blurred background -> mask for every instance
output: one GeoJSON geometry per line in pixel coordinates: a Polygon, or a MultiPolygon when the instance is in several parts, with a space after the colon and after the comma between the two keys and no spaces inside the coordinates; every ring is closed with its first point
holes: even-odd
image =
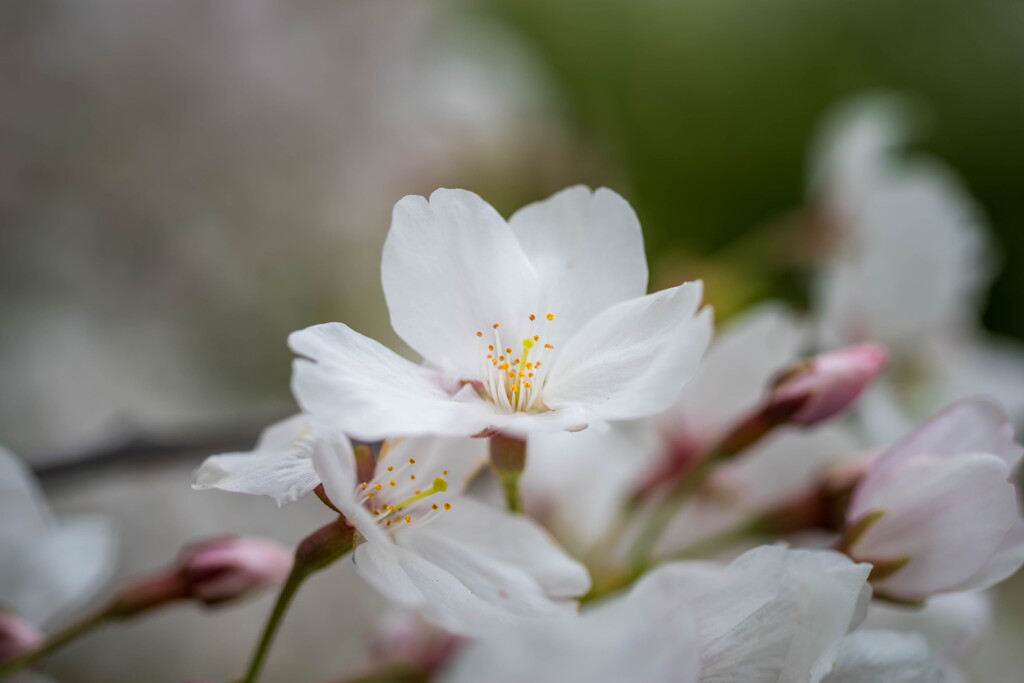
{"type": "MultiPolygon", "coordinates": [[[[721,318],[769,296],[807,307],[808,255],[798,240],[809,213],[809,161],[825,118],[847,99],[869,93],[899,94],[913,104],[916,122],[910,148],[948,163],[981,206],[1001,263],[981,313],[991,333],[1024,338],[1018,300],[1024,289],[1024,269],[1012,267],[1024,256],[1024,134],[1024,4],[1010,0],[866,0],[848,4],[806,0],[694,0],[302,1],[238,0],[13,0],[0,9],[0,441],[36,467],[57,511],[106,514],[119,533],[121,574],[164,562],[189,537],[229,531],[254,532],[293,542],[325,516],[312,500],[278,511],[271,502],[189,490],[189,473],[205,454],[249,446],[261,426],[291,413],[289,331],[335,319],[396,348],[379,283],[379,255],[395,201],[442,186],[473,189],[505,214],[573,183],[611,186],[632,202],[644,228],[654,288],[702,276],[721,318]]],[[[139,669],[112,655],[160,665],[146,680],[229,677],[244,657],[267,606],[262,603],[204,620],[186,610],[122,632],[101,632],[55,660],[54,672],[67,681],[136,681],[139,669]]],[[[337,590],[325,579],[305,596],[272,662],[270,681],[314,658],[310,676],[333,674],[354,661],[362,635],[313,616],[317,605],[336,604],[339,614],[383,609],[355,583],[337,590]],[[337,643],[324,660],[323,641],[337,643]]],[[[1024,657],[1011,649],[987,657],[981,671],[1020,671],[1024,657]]],[[[1020,589],[1004,593],[1021,609],[1020,589]]]]}

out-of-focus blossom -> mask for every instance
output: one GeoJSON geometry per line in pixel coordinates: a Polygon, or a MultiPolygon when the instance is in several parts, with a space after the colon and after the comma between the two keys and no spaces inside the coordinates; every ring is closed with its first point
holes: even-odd
{"type": "Polygon", "coordinates": [[[829,123],[817,152],[813,191],[825,227],[836,244],[820,270],[816,291],[816,309],[820,324],[820,341],[824,347],[872,341],[885,345],[891,354],[890,373],[861,401],[860,417],[871,442],[891,442],[937,409],[967,395],[982,393],[998,397],[1016,420],[1024,415],[1024,350],[992,338],[982,332],[978,319],[981,297],[993,271],[990,246],[981,211],[955,174],[935,159],[894,154],[906,137],[906,107],[894,98],[871,98],[846,105],[829,123]]]}
{"type": "Polygon", "coordinates": [[[852,557],[877,565],[872,580],[877,592],[898,600],[921,601],[933,594],[988,587],[1008,577],[1024,563],[1024,525],[1016,487],[1012,480],[1024,450],[1013,441],[1013,430],[1000,406],[983,399],[968,399],[949,408],[885,451],[856,489],[847,516],[847,549],[852,557]]]}
{"type": "Polygon", "coordinates": [[[811,359],[786,372],[784,377],[778,381],[769,400],[775,406],[789,415],[788,420],[795,423],[809,425],[830,419],[851,408],[859,396],[881,373],[887,361],[887,354],[885,349],[875,344],[860,344],[817,355],[811,359]]]}
{"type": "MultiPolygon", "coordinates": [[[[691,469],[714,443],[762,405],[774,377],[797,357],[805,336],[802,324],[786,309],[777,305],[765,305],[726,325],[675,405],[652,420],[613,426],[609,433],[590,430],[578,433],[536,435],[529,443],[531,457],[522,482],[527,509],[551,526],[572,548],[586,547],[602,533],[626,500],[638,490],[656,489],[691,469]]],[[[667,530],[659,551],[670,552],[728,529],[808,487],[827,464],[856,449],[856,442],[839,427],[822,426],[809,429],[781,427],[732,461],[719,466],[705,490],[683,509],[667,530]]]]}
{"type": "Polygon", "coordinates": [[[15,613],[34,625],[45,626],[55,618],[81,606],[107,581],[113,569],[115,550],[114,536],[106,523],[98,519],[71,517],[53,519],[36,484],[27,468],[9,451],[0,447],[0,606],[15,613]]]}
{"type": "Polygon", "coordinates": [[[280,341],[288,332],[337,310],[349,311],[368,329],[386,330],[386,319],[367,303],[365,283],[378,276],[377,254],[391,207],[404,194],[468,181],[502,186],[508,198],[554,186],[579,155],[549,86],[547,69],[520,36],[465,6],[442,2],[269,3],[232,0],[190,5],[173,2],[85,8],[72,0],[51,0],[45,5],[30,1],[4,6],[4,25],[16,30],[5,42],[3,64],[21,75],[0,80],[0,99],[8,103],[0,124],[5,153],[0,161],[0,196],[5,224],[0,270],[12,276],[0,301],[0,432],[12,446],[32,446],[31,457],[60,457],[138,431],[158,437],[261,419],[287,409],[280,341]]]}
{"type": "Polygon", "coordinates": [[[520,210],[507,222],[476,194],[460,190],[437,190],[429,198],[409,196],[397,203],[383,255],[382,278],[393,327],[431,365],[417,366],[339,322],[319,325],[291,334],[289,344],[302,358],[295,361],[292,388],[301,406],[316,419],[364,439],[423,434],[466,436],[493,429],[513,434],[583,428],[590,423],[644,417],[668,407],[697,366],[711,337],[711,310],[698,313],[703,287],[695,281],[646,296],[647,269],[639,223],[629,204],[613,191],[573,187],[520,210]]]}
{"type": "Polygon", "coordinates": [[[468,681],[536,681],[654,682],[741,681],[748,683],[787,681],[820,682],[832,669],[845,635],[860,622],[870,591],[865,582],[870,568],[828,551],[798,551],[775,547],[762,547],[746,553],[727,567],[701,562],[667,564],[647,574],[625,597],[613,599],[576,619],[508,628],[465,649],[442,679],[448,683],[468,681]]]}
{"type": "Polygon", "coordinates": [[[407,439],[386,450],[369,477],[360,482],[355,456],[348,441],[338,435],[314,450],[314,461],[330,501],[343,513],[365,542],[358,541],[352,557],[359,574],[383,594],[400,605],[415,610],[454,633],[470,635],[504,621],[520,617],[573,614],[576,605],[571,599],[584,593],[591,587],[587,569],[564,553],[535,522],[459,495],[468,481],[486,459],[484,439],[407,439]]]}
{"type": "Polygon", "coordinates": [[[321,482],[313,465],[312,454],[316,441],[312,424],[307,416],[298,414],[265,428],[253,452],[220,454],[208,457],[193,475],[193,490],[219,489],[232,492],[270,496],[280,505],[297,500],[314,489],[321,482]]]}
{"type": "Polygon", "coordinates": [[[945,672],[933,661],[933,654],[926,640],[917,634],[878,630],[861,630],[848,635],[840,643],[835,656],[835,663],[830,673],[822,679],[823,683],[951,683],[945,672]]]}
{"type": "Polygon", "coordinates": [[[120,617],[131,616],[178,600],[193,599],[210,606],[246,598],[267,588],[283,583],[291,568],[293,556],[291,551],[277,543],[263,539],[228,536],[206,540],[186,547],[173,565],[131,581],[120,589],[113,602],[111,615],[120,617]]]}
{"type": "Polygon", "coordinates": [[[908,607],[875,601],[871,605],[862,628],[888,630],[919,634],[925,638],[937,663],[942,666],[950,683],[966,681],[960,669],[968,662],[991,627],[991,601],[988,592],[975,591],[945,594],[932,597],[924,606],[908,607]]]}
{"type": "Polygon", "coordinates": [[[37,627],[15,614],[0,610],[0,664],[10,659],[33,649],[43,642],[44,637],[37,627]]]}

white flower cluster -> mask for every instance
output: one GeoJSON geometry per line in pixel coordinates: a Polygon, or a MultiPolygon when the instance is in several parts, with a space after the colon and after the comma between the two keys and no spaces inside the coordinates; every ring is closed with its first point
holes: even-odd
{"type": "Polygon", "coordinates": [[[889,108],[876,103],[849,112],[822,154],[812,191],[837,245],[821,266],[815,312],[804,320],[778,304],[763,305],[729,324],[712,345],[712,317],[697,281],[650,294],[640,224],[627,202],[612,191],[573,187],[517,212],[507,221],[474,193],[439,189],[430,198],[406,197],[396,205],[382,263],[383,285],[395,332],[424,359],[415,364],[338,322],[318,325],[290,335],[296,359],[292,387],[303,413],[268,428],[253,452],[212,456],[197,470],[194,487],[272,496],[281,505],[317,490],[356,532],[352,558],[360,575],[378,591],[447,632],[428,667],[438,681],[899,682],[957,680],[957,656],[968,651],[985,611],[983,590],[1012,575],[1024,562],[1024,527],[1016,482],[1022,451],[1005,410],[992,398],[947,399],[967,383],[959,358],[995,363],[968,328],[982,239],[959,185],[935,164],[894,164],[895,130],[889,108]],[[488,459],[505,488],[507,506],[481,482],[488,459]],[[959,627],[933,628],[942,619],[959,627]]]}

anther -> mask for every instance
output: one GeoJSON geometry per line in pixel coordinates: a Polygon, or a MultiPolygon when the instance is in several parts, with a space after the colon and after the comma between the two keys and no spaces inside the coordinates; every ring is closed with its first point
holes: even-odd
{"type": "Polygon", "coordinates": [[[445,510],[449,510],[452,508],[451,504],[446,502],[446,503],[443,504],[443,506],[445,510]]]}
{"type": "Polygon", "coordinates": [[[375,484],[373,488],[378,491],[380,491],[383,487],[382,485],[378,483],[379,484],[375,484]]]}
{"type": "Polygon", "coordinates": [[[394,480],[390,480],[389,482],[389,486],[394,487],[396,486],[396,482],[394,480]]]}
{"type": "Polygon", "coordinates": [[[404,518],[405,522],[407,523],[411,523],[412,519],[410,515],[406,515],[404,518]]]}
{"type": "Polygon", "coordinates": [[[497,329],[499,328],[499,324],[498,323],[494,323],[492,326],[493,329],[497,329]]]}
{"type": "Polygon", "coordinates": [[[529,316],[529,320],[532,321],[533,321],[537,318],[536,317],[534,314],[530,314],[529,316]]]}
{"type": "Polygon", "coordinates": [[[409,458],[408,462],[410,463],[408,464],[415,464],[416,462],[417,461],[413,458],[409,458]]]}
{"type": "Polygon", "coordinates": [[[555,316],[553,313],[549,312],[546,314],[546,318],[548,321],[552,321],[553,320],[555,316]]]}
{"type": "Polygon", "coordinates": [[[388,472],[393,471],[394,467],[389,465],[386,469],[387,469],[388,472]]]}
{"type": "Polygon", "coordinates": [[[410,476],[410,480],[415,480],[416,478],[415,474],[411,474],[410,476]]]}

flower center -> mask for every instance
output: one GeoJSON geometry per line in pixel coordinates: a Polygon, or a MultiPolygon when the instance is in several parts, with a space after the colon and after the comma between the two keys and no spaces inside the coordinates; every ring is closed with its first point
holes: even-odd
{"type": "Polygon", "coordinates": [[[480,345],[480,380],[484,396],[497,406],[507,412],[543,412],[548,410],[541,397],[549,366],[548,361],[555,347],[541,337],[540,328],[543,323],[554,321],[555,314],[548,312],[540,322],[535,314],[530,314],[526,336],[514,343],[502,339],[501,325],[497,322],[492,325],[492,335],[486,335],[481,331],[476,332],[480,345]]]}
{"type": "Polygon", "coordinates": [[[448,483],[444,477],[448,475],[448,470],[443,470],[440,476],[435,476],[427,489],[413,488],[418,477],[414,467],[417,460],[410,458],[400,466],[388,465],[382,469],[378,464],[378,471],[372,480],[358,484],[359,501],[373,514],[379,525],[389,530],[427,522],[441,512],[453,508],[450,503],[437,499],[427,500],[434,496],[448,491],[448,483]]]}

